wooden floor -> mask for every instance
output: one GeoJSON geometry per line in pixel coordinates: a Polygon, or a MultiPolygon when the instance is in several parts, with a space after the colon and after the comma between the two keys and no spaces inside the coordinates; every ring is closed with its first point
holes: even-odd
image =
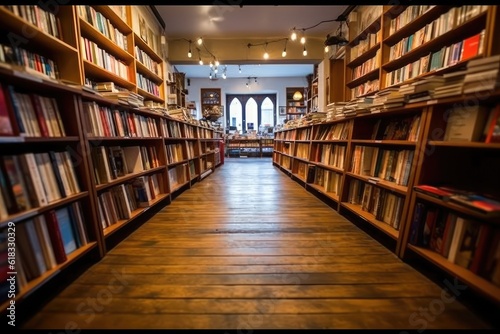
{"type": "Polygon", "coordinates": [[[442,289],[427,279],[273,166],[271,160],[255,158],[244,159],[232,158],[214,173],[185,192],[115,248],[104,258],[81,276],[25,324],[24,328],[94,328],[109,329],[122,328],[145,329],[230,329],[243,330],[276,328],[291,329],[324,329],[329,328],[372,329],[485,328],[484,324],[442,289]]]}

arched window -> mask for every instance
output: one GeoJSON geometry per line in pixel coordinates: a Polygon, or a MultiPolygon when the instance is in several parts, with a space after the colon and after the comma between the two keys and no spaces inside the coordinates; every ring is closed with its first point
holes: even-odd
{"type": "Polygon", "coordinates": [[[266,97],[263,101],[261,105],[261,122],[260,126],[269,127],[273,127],[274,125],[274,112],[275,108],[274,104],[269,97],[266,97]]]}
{"type": "Polygon", "coordinates": [[[258,132],[258,107],[257,103],[254,98],[250,98],[247,102],[245,107],[246,113],[246,120],[245,118],[247,132],[248,131],[253,130],[257,130],[258,132]]]}
{"type": "Polygon", "coordinates": [[[229,108],[229,126],[232,127],[236,127],[236,129],[240,131],[240,134],[242,131],[242,119],[243,121],[242,114],[242,106],[240,101],[236,98],[234,98],[231,102],[229,108]]]}

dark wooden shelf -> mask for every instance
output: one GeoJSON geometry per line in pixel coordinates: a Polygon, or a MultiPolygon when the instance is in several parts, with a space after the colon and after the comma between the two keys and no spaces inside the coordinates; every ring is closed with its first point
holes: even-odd
{"type": "MultiPolygon", "coordinates": [[[[114,73],[101,67],[86,60],[84,60],[84,69],[87,76],[92,77],[98,80],[111,81],[117,84],[122,87],[127,89],[131,91],[135,91],[135,83],[131,82],[130,79],[125,79],[114,73]]],[[[130,68],[128,68],[129,77],[130,75],[130,68]]]]}
{"type": "Polygon", "coordinates": [[[353,68],[362,64],[366,61],[372,58],[376,55],[376,53],[380,48],[380,43],[377,43],[377,44],[373,46],[365,52],[362,54],[358,56],[348,63],[346,66],[350,68],[353,68]]]}
{"type": "MultiPolygon", "coordinates": [[[[352,89],[368,81],[374,80],[379,78],[379,67],[376,68],[357,78],[347,83],[347,86],[352,89]]],[[[368,94],[372,96],[373,93],[368,94]]]]}
{"type": "Polygon", "coordinates": [[[112,187],[123,183],[136,178],[142,176],[155,173],[161,171],[167,167],[165,165],[153,168],[139,172],[135,173],[130,173],[124,176],[119,177],[107,183],[103,184],[99,184],[95,187],[98,192],[99,192],[112,187]]]}
{"type": "MultiPolygon", "coordinates": [[[[399,238],[399,231],[395,229],[387,223],[377,220],[374,215],[369,212],[362,210],[360,205],[356,205],[349,203],[345,202],[341,202],[340,205],[345,208],[362,218],[367,222],[381,231],[392,238],[396,240],[399,238]]],[[[400,218],[403,219],[403,217],[400,218]]]]}
{"type": "Polygon", "coordinates": [[[408,187],[396,184],[396,183],[388,181],[381,179],[376,182],[369,179],[372,177],[368,176],[355,174],[351,172],[347,172],[346,175],[348,175],[352,177],[377,186],[393,191],[405,196],[408,194],[408,187]]]}
{"type": "Polygon", "coordinates": [[[382,28],[381,23],[381,21],[382,15],[376,19],[369,25],[364,29],[354,38],[345,46],[350,47],[352,47],[356,45],[362,40],[366,39],[368,34],[372,34],[377,32],[382,28]]]}

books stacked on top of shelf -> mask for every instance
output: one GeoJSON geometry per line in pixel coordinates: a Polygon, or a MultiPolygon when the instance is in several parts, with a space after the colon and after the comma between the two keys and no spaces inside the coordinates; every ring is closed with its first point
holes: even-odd
{"type": "Polygon", "coordinates": [[[404,105],[405,101],[404,95],[400,94],[399,87],[388,87],[376,93],[374,96],[373,102],[370,109],[371,112],[374,113],[386,110],[391,108],[400,107],[404,105]]]}
{"type": "Polygon", "coordinates": [[[332,102],[327,105],[326,120],[326,122],[332,121],[336,119],[336,115],[339,114],[343,115],[343,109],[346,104],[346,102],[332,102]]]}
{"type": "Polygon", "coordinates": [[[454,96],[462,94],[463,87],[466,70],[453,71],[455,72],[447,73],[443,74],[443,78],[444,80],[441,86],[435,88],[433,96],[437,99],[447,97],[454,96]]]}
{"type": "Polygon", "coordinates": [[[473,191],[447,186],[419,185],[414,187],[415,191],[446,201],[452,202],[455,204],[463,206],[473,210],[488,217],[500,217],[500,199],[488,194],[481,194],[473,191]]]}
{"type": "Polygon", "coordinates": [[[352,117],[358,115],[370,113],[370,108],[373,102],[374,96],[364,96],[366,97],[362,97],[355,99],[352,100],[346,104],[343,110],[343,113],[345,117],[352,117]]]}
{"type": "Polygon", "coordinates": [[[140,107],[144,106],[144,97],[140,95],[130,91],[126,90],[127,91],[111,92],[104,92],[100,93],[102,96],[115,101],[117,103],[134,107],[140,107]]]}
{"type": "Polygon", "coordinates": [[[405,96],[406,103],[412,103],[430,100],[433,96],[435,87],[436,88],[443,85],[444,79],[442,76],[433,75],[413,82],[408,84],[404,84],[400,87],[399,92],[405,96]]]}
{"type": "Polygon", "coordinates": [[[324,122],[326,120],[327,114],[326,112],[312,112],[314,113],[309,113],[305,115],[304,116],[304,122],[307,124],[315,124],[324,122]]]}
{"type": "Polygon", "coordinates": [[[499,76],[500,64],[500,55],[496,55],[490,57],[473,59],[469,61],[464,79],[463,92],[465,94],[478,92],[488,90],[494,90],[500,87],[500,80],[499,76]]]}

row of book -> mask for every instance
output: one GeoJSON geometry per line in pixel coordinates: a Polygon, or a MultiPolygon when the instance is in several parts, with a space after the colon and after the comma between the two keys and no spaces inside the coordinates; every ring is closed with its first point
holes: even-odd
{"type": "Polygon", "coordinates": [[[366,182],[356,179],[350,179],[349,186],[348,203],[356,205],[360,205],[362,210],[370,213],[374,216],[376,220],[383,222],[398,230],[400,225],[403,206],[404,206],[404,198],[388,190],[366,182]]]}
{"type": "Polygon", "coordinates": [[[154,96],[160,97],[160,86],[145,76],[138,72],[136,72],[136,77],[137,87],[146,91],[151,94],[156,95],[154,96]]]}
{"type": "Polygon", "coordinates": [[[297,129],[296,135],[295,138],[297,140],[310,140],[311,130],[311,128],[306,128],[302,129],[297,129]]]}
{"type": "Polygon", "coordinates": [[[186,124],[174,121],[167,120],[165,119],[161,119],[161,125],[163,129],[163,132],[167,138],[197,138],[197,129],[194,128],[186,124]]]}
{"type": "Polygon", "coordinates": [[[63,39],[61,26],[60,19],[52,12],[45,9],[40,6],[18,5],[7,5],[6,8],[17,16],[22,18],[32,24],[45,33],[49,34],[59,39],[63,39]]]}
{"type": "Polygon", "coordinates": [[[106,184],[119,177],[132,173],[138,173],[153,168],[160,167],[160,162],[157,155],[156,148],[152,146],[100,146],[93,147],[91,152],[94,169],[94,176],[97,184],[106,184]]]}
{"type": "Polygon", "coordinates": [[[360,65],[353,68],[353,80],[359,78],[376,69],[380,67],[381,63],[381,54],[380,50],[381,49],[377,50],[375,56],[369,59],[360,65]]]}
{"type": "Polygon", "coordinates": [[[335,167],[340,169],[344,169],[344,161],[346,149],[346,146],[341,145],[329,144],[319,144],[313,147],[312,161],[319,162],[326,165],[335,167]]]}
{"type": "Polygon", "coordinates": [[[341,179],[342,175],[333,171],[329,170],[313,165],[309,165],[308,173],[306,182],[320,187],[323,192],[335,195],[339,195],[340,189],[341,179]]]}
{"type": "Polygon", "coordinates": [[[500,229],[491,224],[476,221],[449,210],[422,202],[417,202],[411,224],[408,242],[413,245],[429,249],[451,262],[469,270],[474,273],[490,281],[500,287],[500,262],[498,256],[500,249],[500,229]]]}
{"type": "Polygon", "coordinates": [[[358,44],[350,48],[350,59],[353,60],[367,51],[371,48],[380,43],[381,39],[381,35],[382,31],[380,30],[376,33],[372,33],[368,35],[366,39],[362,40],[360,40],[358,44]]]}
{"type": "MultiPolygon", "coordinates": [[[[185,164],[180,164],[175,166],[168,169],[168,174],[170,187],[171,191],[172,191],[190,181],[189,174],[191,169],[189,168],[189,164],[187,163],[183,163],[185,164]]],[[[194,164],[194,161],[189,162],[194,164]]]]}
{"type": "Polygon", "coordinates": [[[59,109],[56,99],[32,93],[23,93],[15,90],[14,86],[3,86],[0,82],[0,136],[12,136],[17,135],[33,137],[61,137],[66,136],[66,134],[59,109]]]}
{"type": "MultiPolygon", "coordinates": [[[[172,144],[168,144],[166,145],[167,153],[167,162],[170,164],[180,162],[186,160],[186,158],[184,154],[183,145],[182,143],[176,143],[172,144]]],[[[192,142],[188,142],[188,144],[193,144],[192,142]]]]}
{"type": "Polygon", "coordinates": [[[353,157],[351,162],[350,171],[355,174],[372,177],[374,182],[381,180],[392,182],[403,186],[407,186],[411,167],[414,156],[414,150],[406,150],[384,149],[372,146],[364,146],[356,145],[354,149],[353,157]]]}
{"type": "Polygon", "coordinates": [[[105,50],[101,48],[94,42],[82,36],[80,38],[80,48],[81,54],[83,59],[96,65],[115,74],[123,79],[130,80],[129,70],[127,64],[123,61],[117,58],[105,50]]]}
{"type": "Polygon", "coordinates": [[[309,144],[307,143],[295,143],[295,157],[305,159],[309,159],[309,144]]]}
{"type": "Polygon", "coordinates": [[[341,122],[339,123],[335,123],[331,125],[327,126],[321,126],[318,131],[314,137],[314,140],[347,140],[347,137],[349,129],[349,124],[346,122],[341,122]]]}
{"type": "Polygon", "coordinates": [[[389,29],[389,35],[393,35],[394,33],[402,28],[414,20],[433,7],[436,7],[433,5],[415,5],[413,6],[409,6],[396,17],[391,19],[389,29]]]}
{"type": "Polygon", "coordinates": [[[481,55],[484,51],[484,29],[481,33],[474,35],[456,43],[444,47],[439,50],[430,53],[413,62],[406,65],[396,70],[387,73],[386,78],[387,86],[398,84],[426,73],[438,70],[445,67],[451,66],[459,62],[481,55]]]}
{"type": "Polygon", "coordinates": [[[128,51],[128,41],[126,36],[117,28],[112,24],[110,20],[101,13],[95,10],[92,6],[86,5],[76,5],[79,17],[83,19],[95,28],[101,33],[123,50],[128,51]]]}
{"type": "Polygon", "coordinates": [[[379,78],[374,80],[370,80],[351,89],[351,99],[355,99],[358,97],[372,93],[373,93],[379,90],[380,86],[380,82],[379,78]]]}
{"type": "Polygon", "coordinates": [[[99,220],[103,229],[115,224],[122,220],[127,220],[132,218],[133,212],[139,208],[149,207],[152,203],[163,191],[162,186],[162,178],[161,174],[155,174],[151,175],[138,177],[127,183],[118,185],[98,195],[98,210],[99,220]]]}
{"type": "Polygon", "coordinates": [[[416,141],[420,130],[420,114],[417,114],[413,116],[407,116],[396,118],[383,118],[377,120],[374,125],[371,137],[372,140],[395,140],[416,141]]]}
{"type": "Polygon", "coordinates": [[[52,59],[38,53],[33,52],[18,46],[9,45],[0,43],[0,64],[6,64],[12,67],[18,67],[32,74],[45,77],[44,78],[55,80],[60,78],[57,64],[52,59]]]}
{"type": "Polygon", "coordinates": [[[146,116],[135,113],[122,110],[114,109],[99,104],[94,101],[92,102],[84,102],[83,105],[85,116],[85,126],[88,135],[92,137],[122,137],[131,138],[136,137],[140,138],[147,137],[151,138],[160,136],[157,128],[155,119],[151,117],[146,116]]]}
{"type": "Polygon", "coordinates": [[[16,155],[4,155],[0,157],[0,183],[1,187],[0,196],[0,219],[5,219],[10,215],[34,208],[45,206],[63,198],[80,193],[80,187],[78,181],[69,152],[57,152],[51,151],[43,153],[28,153],[16,155]]]}
{"type": "Polygon", "coordinates": [[[161,64],[155,61],[144,51],[137,46],[135,46],[135,55],[137,60],[151,71],[157,75],[162,77],[162,69],[161,64]]]}
{"type": "MultiPolygon", "coordinates": [[[[7,273],[13,271],[17,273],[16,277],[17,293],[24,291],[29,282],[41,276],[48,271],[53,270],[67,261],[69,255],[79,248],[90,243],[85,228],[83,212],[80,201],[55,210],[51,210],[42,214],[16,224],[15,235],[16,250],[14,271],[7,261],[8,255],[8,246],[7,227],[0,232],[0,247],[1,267],[0,276],[2,284],[0,290],[6,282],[7,273]]],[[[8,294],[4,294],[1,298],[6,298],[8,294]]]]}

